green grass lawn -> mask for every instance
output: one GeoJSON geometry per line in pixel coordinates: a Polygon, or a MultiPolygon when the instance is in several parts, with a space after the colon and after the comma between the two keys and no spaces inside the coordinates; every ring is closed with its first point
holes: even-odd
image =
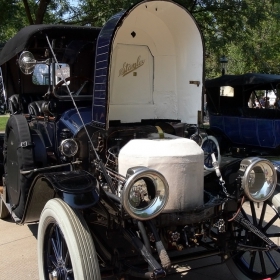
{"type": "Polygon", "coordinates": [[[9,115],[4,115],[6,116],[1,116],[0,119],[0,131],[5,131],[6,124],[9,118],[9,115]]]}

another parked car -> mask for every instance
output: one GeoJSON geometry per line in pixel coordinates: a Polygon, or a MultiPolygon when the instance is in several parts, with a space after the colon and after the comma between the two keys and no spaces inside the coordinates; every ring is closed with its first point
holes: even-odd
{"type": "Polygon", "coordinates": [[[208,80],[205,83],[209,116],[210,131],[207,132],[213,135],[219,140],[220,147],[224,153],[232,152],[235,155],[245,156],[244,155],[280,155],[280,111],[277,105],[279,97],[280,75],[276,75],[251,73],[240,75],[225,75],[216,79],[208,80]],[[278,98],[276,98],[275,106],[271,106],[269,99],[269,91],[273,91],[278,98]]]}
{"type": "Polygon", "coordinates": [[[278,237],[280,232],[275,223],[279,220],[280,196],[277,178],[279,167],[263,158],[228,159],[219,166],[214,153],[211,154],[214,171],[204,171],[204,152],[195,141],[184,138],[186,125],[196,124],[202,106],[204,51],[202,35],[192,15],[177,3],[170,1],[143,1],[109,19],[102,29],[96,28],[53,25],[35,25],[24,28],[7,43],[0,55],[0,62],[11,116],[7,124],[3,145],[4,156],[3,187],[0,193],[0,215],[2,219],[10,215],[19,224],[39,222],[38,235],[38,257],[39,279],[91,279],[133,277],[153,279],[165,277],[176,272],[174,266],[185,261],[220,256],[220,263],[226,263],[237,279],[280,278],[278,237]],[[261,215],[257,216],[256,207],[262,207],[261,215]],[[248,203],[249,213],[244,205],[248,203]]]}

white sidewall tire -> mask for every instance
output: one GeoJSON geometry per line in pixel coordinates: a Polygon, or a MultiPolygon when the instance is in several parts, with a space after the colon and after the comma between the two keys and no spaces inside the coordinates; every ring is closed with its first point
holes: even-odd
{"type": "MultiPolygon", "coordinates": [[[[216,138],[215,137],[210,135],[210,136],[205,137],[202,141],[201,146],[202,150],[203,145],[206,141],[210,140],[214,142],[217,148],[218,156],[217,160],[220,167],[221,158],[219,144],[216,138]]],[[[213,171],[216,169],[213,167],[210,168],[204,165],[204,169],[209,171],[213,171]]]]}
{"type": "Polygon", "coordinates": [[[45,280],[44,273],[44,259],[43,255],[45,234],[47,228],[50,224],[55,222],[59,227],[64,236],[69,251],[75,280],[97,280],[101,279],[100,271],[95,248],[90,231],[84,219],[80,213],[72,208],[60,199],[53,199],[48,201],[41,214],[38,230],[38,256],[39,280],[45,280]]]}

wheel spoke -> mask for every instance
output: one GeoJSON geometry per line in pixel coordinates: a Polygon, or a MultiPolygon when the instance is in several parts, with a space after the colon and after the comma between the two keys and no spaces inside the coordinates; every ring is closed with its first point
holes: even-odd
{"type": "Polygon", "coordinates": [[[243,215],[243,217],[249,221],[248,215],[242,207],[241,212],[243,215]]]}
{"type": "Polygon", "coordinates": [[[249,270],[252,271],[253,271],[254,265],[255,264],[256,252],[252,252],[251,258],[250,261],[249,270]]]}
{"type": "MultiPolygon", "coordinates": [[[[279,262],[280,254],[280,246],[276,250],[268,251],[256,251],[250,252],[248,251],[242,252],[237,249],[237,251],[233,252],[232,259],[236,267],[229,267],[236,276],[240,275],[240,271],[250,279],[266,279],[264,278],[276,279],[279,274],[280,276],[280,266],[279,262]]],[[[278,212],[279,205],[274,205],[269,201],[263,202],[261,209],[257,209],[257,205],[253,202],[250,201],[248,207],[240,208],[244,218],[251,222],[254,225],[264,234],[269,238],[280,238],[280,231],[275,224],[280,220],[280,216],[278,212]]],[[[240,224],[236,223],[236,227],[235,229],[237,233],[234,237],[238,243],[254,247],[264,247],[265,245],[263,241],[255,236],[251,231],[246,229],[240,224]]],[[[272,239],[272,241],[277,243],[278,242],[272,239]]]]}
{"type": "Polygon", "coordinates": [[[254,202],[250,201],[250,205],[252,214],[253,224],[256,225],[257,225],[257,220],[255,207],[254,202]]]}
{"type": "Polygon", "coordinates": [[[61,253],[62,259],[66,265],[67,260],[70,259],[69,252],[65,239],[63,237],[63,242],[61,244],[61,253]]]}
{"type": "Polygon", "coordinates": [[[57,262],[59,261],[59,256],[56,244],[56,241],[52,238],[51,237],[52,247],[54,254],[55,257],[57,262]]]}
{"type": "Polygon", "coordinates": [[[51,238],[52,246],[53,251],[55,256],[57,260],[57,261],[61,260],[62,255],[61,254],[61,241],[62,243],[60,235],[58,231],[59,230],[57,226],[55,226],[54,229],[54,236],[55,237],[51,238]]]}
{"type": "MultiPolygon", "coordinates": [[[[56,258],[52,255],[50,255],[49,258],[50,262],[52,263],[55,268],[59,267],[58,266],[58,263],[56,258]]],[[[52,268],[51,269],[52,271],[52,268]]]]}
{"type": "Polygon", "coordinates": [[[261,267],[262,274],[265,275],[267,274],[266,269],[265,263],[264,259],[263,252],[259,252],[259,255],[261,267]]]}
{"type": "Polygon", "coordinates": [[[276,237],[280,237],[280,232],[276,233],[270,233],[266,234],[267,236],[267,237],[271,238],[276,237]]]}
{"type": "Polygon", "coordinates": [[[266,214],[267,203],[265,202],[264,201],[263,206],[260,217],[258,226],[261,227],[262,224],[264,220],[265,212],[266,214]]]}
{"type": "Polygon", "coordinates": [[[64,262],[65,262],[65,266],[68,267],[70,266],[71,268],[71,260],[68,249],[67,248],[67,253],[66,251],[64,262]]]}
{"type": "Polygon", "coordinates": [[[279,267],[273,257],[269,251],[268,251],[266,252],[265,252],[267,256],[267,258],[268,258],[275,269],[277,272],[279,269],[279,267]]]}
{"type": "Polygon", "coordinates": [[[56,226],[55,229],[55,233],[57,244],[57,252],[60,259],[62,258],[62,247],[63,239],[60,231],[58,226],[56,226]]]}
{"type": "Polygon", "coordinates": [[[209,153],[206,157],[206,160],[209,161],[211,156],[209,153]]]}

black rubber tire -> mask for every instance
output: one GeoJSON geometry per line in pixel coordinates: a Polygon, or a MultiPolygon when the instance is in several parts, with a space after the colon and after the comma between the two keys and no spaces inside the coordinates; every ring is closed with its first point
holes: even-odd
{"type": "Polygon", "coordinates": [[[90,231],[83,217],[79,211],[73,209],[60,199],[51,199],[46,204],[41,214],[38,231],[38,257],[39,279],[43,280],[47,279],[51,279],[50,273],[60,273],[61,279],[68,279],[65,274],[67,270],[68,272],[69,279],[97,280],[101,279],[99,265],[95,248],[90,231]],[[63,248],[62,252],[56,249],[58,248],[63,248]],[[54,253],[56,250],[57,254],[54,253]]]}
{"type": "MultiPolygon", "coordinates": [[[[229,269],[236,278],[240,280],[259,279],[280,279],[280,268],[278,265],[280,262],[280,250],[278,246],[278,250],[273,250],[266,252],[251,252],[239,251],[233,252],[231,258],[226,262],[229,269]]],[[[263,233],[279,246],[280,228],[279,230],[280,212],[280,189],[279,188],[269,200],[262,203],[260,208],[258,210],[256,203],[250,202],[250,206],[245,209],[243,207],[242,212],[263,233]]],[[[240,233],[247,245],[253,245],[257,246],[256,241],[253,236],[251,238],[247,229],[240,233]],[[247,233],[248,237],[244,238],[247,233]]],[[[263,244],[259,244],[261,247],[263,244]]]]}
{"type": "Polygon", "coordinates": [[[0,219],[4,219],[8,217],[10,213],[9,212],[6,206],[1,197],[0,195],[0,219]]]}
{"type": "Polygon", "coordinates": [[[20,170],[30,170],[34,169],[34,161],[32,141],[28,124],[26,118],[22,115],[11,115],[7,123],[6,127],[3,152],[4,158],[4,165],[5,179],[9,201],[13,209],[13,211],[18,218],[22,218],[29,189],[33,178],[33,174],[28,174],[26,175],[20,174],[20,170]],[[26,143],[27,147],[21,147],[21,143],[26,143]]]}

